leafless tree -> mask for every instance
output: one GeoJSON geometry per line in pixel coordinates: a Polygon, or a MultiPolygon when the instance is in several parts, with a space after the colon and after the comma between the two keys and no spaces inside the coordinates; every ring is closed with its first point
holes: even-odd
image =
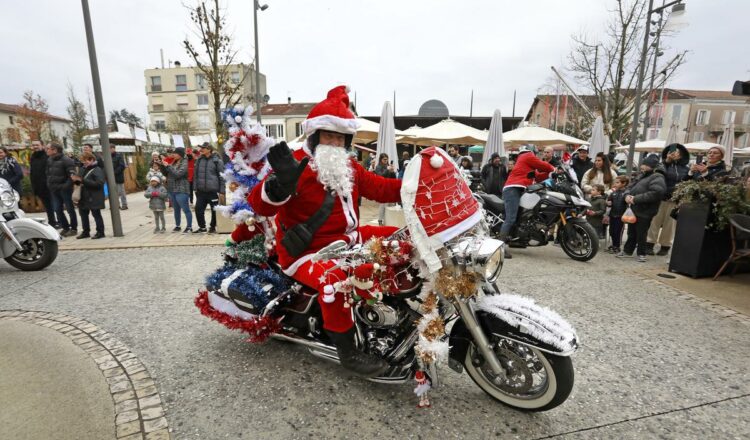
{"type": "Polygon", "coordinates": [[[195,133],[195,129],[189,112],[180,109],[174,112],[170,113],[167,123],[167,128],[170,132],[179,134],[186,138],[195,133]]]}
{"type": "Polygon", "coordinates": [[[55,137],[50,127],[51,117],[48,112],[48,102],[38,94],[35,95],[33,91],[29,90],[23,93],[23,101],[20,106],[18,114],[18,125],[25,133],[27,138],[32,141],[37,140],[43,140],[46,134],[51,139],[55,137]]]}

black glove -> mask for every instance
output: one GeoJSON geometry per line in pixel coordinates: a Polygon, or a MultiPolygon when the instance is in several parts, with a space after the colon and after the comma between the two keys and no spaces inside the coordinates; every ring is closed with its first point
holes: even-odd
{"type": "Polygon", "coordinates": [[[275,173],[266,180],[266,192],[270,199],[275,202],[280,202],[284,200],[295,193],[298,180],[307,165],[309,158],[305,157],[299,163],[295,160],[290,149],[285,142],[282,141],[271,148],[268,154],[268,160],[275,173]]]}
{"type": "Polygon", "coordinates": [[[534,172],[533,170],[528,172],[526,177],[530,179],[534,179],[536,175],[535,170],[534,172]]]}

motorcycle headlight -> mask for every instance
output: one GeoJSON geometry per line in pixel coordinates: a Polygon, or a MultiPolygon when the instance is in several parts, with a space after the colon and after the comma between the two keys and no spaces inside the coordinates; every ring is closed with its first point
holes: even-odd
{"type": "Polygon", "coordinates": [[[451,249],[454,262],[460,265],[465,266],[479,275],[486,281],[493,282],[498,278],[504,263],[504,251],[502,241],[489,238],[470,238],[460,241],[455,245],[451,249]]]}
{"type": "Polygon", "coordinates": [[[0,193],[0,204],[6,208],[10,208],[14,206],[20,199],[20,197],[16,191],[12,190],[7,190],[0,193]]]}

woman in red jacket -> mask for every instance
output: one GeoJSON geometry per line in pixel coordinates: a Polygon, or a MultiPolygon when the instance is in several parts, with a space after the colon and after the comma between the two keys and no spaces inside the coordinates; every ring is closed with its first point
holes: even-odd
{"type": "MultiPolygon", "coordinates": [[[[510,233],[517,220],[517,215],[521,197],[524,192],[526,187],[534,183],[535,180],[541,181],[547,178],[548,174],[555,170],[554,166],[536,157],[533,146],[524,145],[520,147],[516,162],[507,180],[503,189],[503,198],[505,205],[505,217],[504,222],[501,228],[500,239],[507,242],[510,233]]],[[[506,247],[505,258],[512,258],[506,247]]]]}

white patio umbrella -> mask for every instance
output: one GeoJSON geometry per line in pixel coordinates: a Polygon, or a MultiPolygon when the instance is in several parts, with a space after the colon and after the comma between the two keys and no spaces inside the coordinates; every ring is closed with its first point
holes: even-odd
{"type": "Polygon", "coordinates": [[[505,156],[505,151],[503,142],[502,123],[502,119],[500,110],[496,109],[493,114],[491,121],[487,142],[484,148],[481,165],[488,163],[490,157],[495,153],[499,154],[501,156],[505,156]]]}
{"type": "Polygon", "coordinates": [[[601,152],[607,155],[609,148],[610,142],[608,137],[605,134],[604,129],[603,118],[598,115],[592,127],[592,134],[589,140],[589,156],[594,157],[601,152]]]}
{"type": "Polygon", "coordinates": [[[376,160],[379,160],[380,155],[384,153],[388,155],[389,159],[393,165],[395,171],[398,171],[398,162],[396,146],[395,124],[394,123],[393,113],[390,101],[385,101],[381,115],[377,141],[376,160]]]}
{"type": "MultiPolygon", "coordinates": [[[[656,139],[639,142],[635,144],[635,151],[640,152],[661,152],[666,145],[664,140],[656,139]]],[[[626,151],[629,149],[629,145],[625,145],[616,148],[616,151],[626,151]]]]}
{"type": "Polygon", "coordinates": [[[720,144],[710,142],[701,141],[689,143],[684,145],[689,152],[694,153],[706,153],[709,149],[714,147],[721,146],[720,144]]]}
{"type": "Polygon", "coordinates": [[[359,125],[356,135],[354,137],[354,142],[367,143],[374,141],[378,138],[380,127],[378,123],[362,118],[357,118],[359,125]]]}
{"type": "Polygon", "coordinates": [[[727,165],[731,167],[733,159],[734,153],[734,124],[730,123],[725,127],[724,132],[722,136],[722,144],[725,150],[724,160],[727,165]]]}
{"type": "Polygon", "coordinates": [[[477,144],[481,145],[485,145],[487,141],[488,133],[460,123],[449,118],[433,125],[417,131],[416,136],[405,137],[401,142],[421,145],[444,144],[446,143],[453,144],[473,145],[477,144]]]}
{"type": "Polygon", "coordinates": [[[665,146],[671,145],[678,142],[677,141],[678,125],[677,121],[673,119],[673,120],[669,128],[665,142],[665,146]]]}
{"type": "Polygon", "coordinates": [[[543,147],[548,145],[561,144],[573,144],[577,145],[586,144],[587,141],[579,139],[551,130],[538,126],[526,125],[507,132],[503,133],[503,140],[505,145],[516,146],[529,143],[534,144],[539,147],[543,147]]]}

